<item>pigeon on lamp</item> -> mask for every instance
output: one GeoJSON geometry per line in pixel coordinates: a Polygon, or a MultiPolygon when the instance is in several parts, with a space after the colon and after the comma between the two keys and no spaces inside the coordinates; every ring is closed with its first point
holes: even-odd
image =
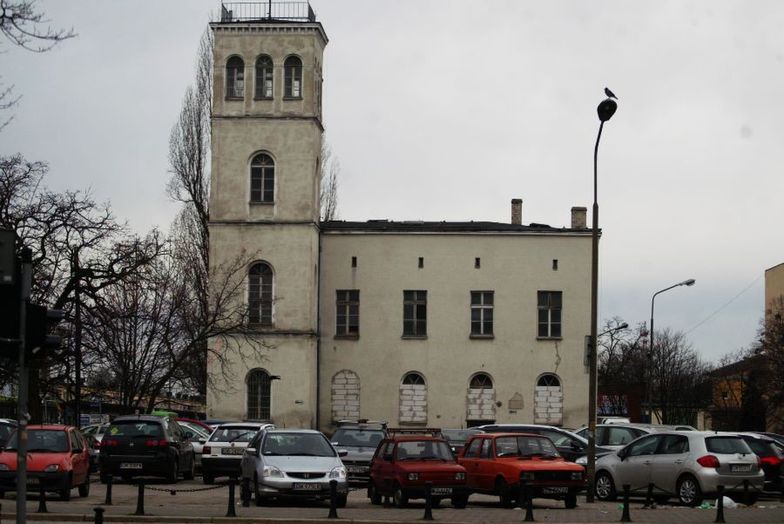
{"type": "Polygon", "coordinates": [[[605,87],[604,91],[607,97],[615,99],[617,100],[618,99],[616,96],[609,88],[605,87]]]}

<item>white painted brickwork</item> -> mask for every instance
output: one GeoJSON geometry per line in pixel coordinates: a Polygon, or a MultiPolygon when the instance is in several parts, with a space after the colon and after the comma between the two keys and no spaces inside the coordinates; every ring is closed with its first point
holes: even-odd
{"type": "Polygon", "coordinates": [[[495,389],[475,389],[469,388],[467,392],[467,420],[485,420],[490,421],[496,419],[495,393],[495,389]]]}
{"type": "Polygon", "coordinates": [[[562,425],[563,421],[563,394],[561,386],[536,386],[534,394],[534,423],[538,424],[555,425],[562,425]]]}
{"type": "Polygon", "coordinates": [[[415,385],[407,384],[400,384],[400,408],[399,421],[401,424],[406,423],[427,423],[427,393],[426,386],[419,384],[415,385]]]}
{"type": "Polygon", "coordinates": [[[334,375],[332,382],[332,417],[334,421],[345,419],[357,420],[360,416],[360,385],[359,378],[353,371],[347,370],[342,370],[334,375]]]}

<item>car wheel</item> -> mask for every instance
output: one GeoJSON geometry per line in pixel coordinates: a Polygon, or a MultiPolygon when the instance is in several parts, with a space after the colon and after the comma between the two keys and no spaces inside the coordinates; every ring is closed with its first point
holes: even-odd
{"type": "Polygon", "coordinates": [[[368,490],[368,497],[370,500],[371,504],[376,505],[382,505],[382,496],[378,492],[376,488],[373,480],[371,479],[369,483],[368,490]]]}
{"type": "Polygon", "coordinates": [[[511,488],[503,478],[497,479],[495,489],[497,494],[499,495],[501,506],[505,508],[509,508],[513,507],[514,503],[514,497],[511,491],[511,488]]]}
{"type": "Polygon", "coordinates": [[[703,499],[700,487],[697,481],[694,477],[688,475],[681,478],[677,486],[677,492],[680,502],[685,505],[694,507],[700,505],[703,499]]]}
{"type": "Polygon", "coordinates": [[[467,506],[468,500],[468,495],[456,495],[451,498],[451,502],[454,508],[459,509],[463,509],[467,506]]]}
{"type": "Polygon", "coordinates": [[[183,478],[186,480],[192,480],[195,476],[195,456],[191,455],[189,467],[183,474],[183,478]]]}
{"type": "Polygon", "coordinates": [[[215,479],[214,475],[206,473],[203,473],[203,483],[207,485],[213,484],[215,479]]]}
{"type": "Polygon", "coordinates": [[[178,467],[178,463],[176,458],[175,458],[170,471],[166,478],[168,483],[176,483],[178,479],[178,472],[179,474],[178,467]]]}
{"type": "Polygon", "coordinates": [[[337,495],[336,496],[336,506],[339,508],[345,508],[347,504],[347,500],[348,496],[347,494],[339,494],[337,495]]]}
{"type": "Polygon", "coordinates": [[[594,490],[597,498],[603,501],[608,501],[615,500],[617,495],[613,480],[609,473],[602,471],[596,475],[595,486],[594,490]]]}
{"type": "Polygon", "coordinates": [[[84,484],[80,485],[78,489],[79,496],[83,498],[89,496],[90,490],[90,480],[89,473],[86,477],[84,484]]]}
{"type": "Polygon", "coordinates": [[[402,488],[398,485],[396,485],[393,495],[393,501],[395,506],[399,508],[407,507],[408,503],[408,496],[403,492],[402,488]]]}
{"type": "Polygon", "coordinates": [[[577,507],[577,494],[574,492],[570,490],[567,494],[565,498],[565,508],[568,509],[573,509],[577,507]]]}

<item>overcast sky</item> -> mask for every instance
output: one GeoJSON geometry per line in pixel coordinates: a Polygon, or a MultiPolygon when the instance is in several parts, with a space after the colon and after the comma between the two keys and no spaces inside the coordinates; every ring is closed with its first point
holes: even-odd
{"type": "MultiPolygon", "coordinates": [[[[696,286],[676,288],[656,298],[656,327],[685,331],[694,347],[709,361],[752,343],[763,311],[764,270],[784,261],[784,103],[784,3],[772,1],[618,2],[311,0],[330,39],[325,55],[324,113],[328,139],[341,164],[339,217],[343,219],[474,220],[510,221],[510,199],[523,198],[523,221],[568,227],[572,205],[591,206],[593,149],[599,122],[594,111],[607,85],[620,97],[618,113],[604,128],[599,154],[600,224],[604,232],[600,254],[600,320],[619,315],[632,325],[648,319],[653,292],[688,278],[696,278],[696,286]]],[[[50,188],[89,189],[139,232],[155,227],[167,230],[176,208],[166,197],[168,137],[186,87],[192,82],[197,44],[220,0],[156,1],[38,1],[54,27],[72,27],[80,36],[43,55],[8,48],[0,57],[1,80],[23,96],[11,124],[0,133],[0,154],[22,152],[28,159],[48,161],[50,188]]]]}

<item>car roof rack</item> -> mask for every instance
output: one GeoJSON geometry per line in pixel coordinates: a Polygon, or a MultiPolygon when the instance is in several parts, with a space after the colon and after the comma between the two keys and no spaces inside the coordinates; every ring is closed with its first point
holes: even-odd
{"type": "Polygon", "coordinates": [[[441,429],[442,428],[386,428],[390,436],[397,434],[398,435],[419,435],[444,438],[441,429]]]}

